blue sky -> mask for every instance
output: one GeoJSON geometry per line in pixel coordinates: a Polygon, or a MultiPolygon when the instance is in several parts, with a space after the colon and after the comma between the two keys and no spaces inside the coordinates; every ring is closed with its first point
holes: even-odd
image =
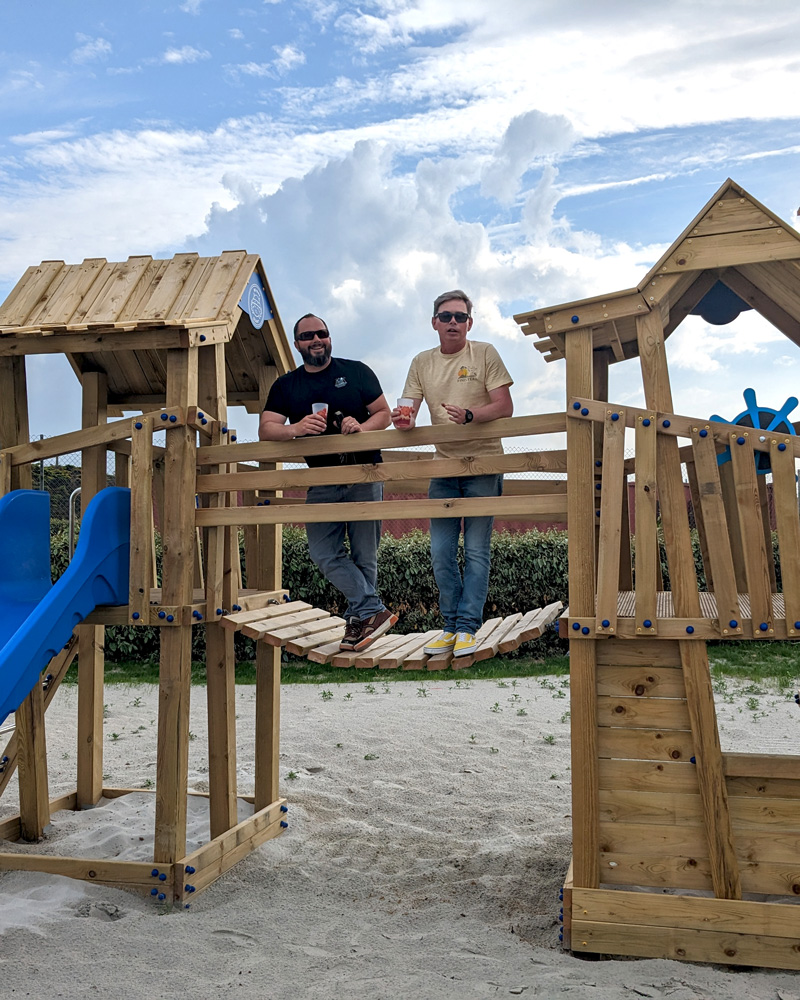
{"type": "MultiPolygon", "coordinates": [[[[681,0],[659,5],[633,0],[373,0],[357,4],[335,0],[188,0],[180,4],[4,0],[0,12],[0,299],[33,262],[148,253],[157,258],[192,249],[208,255],[241,248],[261,254],[285,326],[312,309],[328,320],[336,354],[363,359],[375,368],[390,399],[399,395],[410,356],[433,343],[429,320],[431,299],[443,289],[464,286],[475,300],[474,338],[495,341],[514,376],[517,413],[563,408],[564,364],[547,365],[509,317],[515,312],[633,286],[729,175],[793,226],[800,201],[800,10],[794,0],[681,0]]],[[[676,408],[684,413],[736,415],[746,386],[753,385],[761,402],[777,409],[797,385],[797,350],[750,311],[728,327],[709,327],[699,319],[684,324],[668,341],[676,408]]],[[[79,424],[77,383],[62,358],[30,360],[31,432],[49,435],[79,424]]],[[[631,362],[612,368],[611,399],[639,403],[639,369],[631,362]]],[[[255,417],[235,416],[242,437],[255,436],[255,417]]]]}

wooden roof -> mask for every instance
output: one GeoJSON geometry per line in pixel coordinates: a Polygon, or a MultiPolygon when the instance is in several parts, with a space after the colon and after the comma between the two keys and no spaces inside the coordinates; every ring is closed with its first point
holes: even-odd
{"type": "Polygon", "coordinates": [[[165,350],[225,343],[228,403],[245,405],[251,412],[258,412],[263,404],[265,384],[294,367],[290,348],[258,255],[229,250],[216,257],[201,257],[195,253],[183,253],[162,261],[139,255],[118,263],[95,257],[71,266],[61,261],[45,261],[28,269],[0,307],[0,356],[64,352],[78,375],[86,371],[102,371],[108,375],[109,403],[112,411],[148,407],[162,403],[166,389],[165,350]]]}
{"type": "Polygon", "coordinates": [[[565,337],[571,329],[591,326],[595,349],[610,348],[615,362],[638,356],[635,317],[660,308],[667,337],[690,312],[702,310],[704,297],[720,283],[741,299],[743,308],[753,307],[800,347],[800,234],[729,178],[655,265],[637,287],[522,313],[514,317],[526,334],[538,338],[535,346],[549,362],[565,357],[565,337]]]}

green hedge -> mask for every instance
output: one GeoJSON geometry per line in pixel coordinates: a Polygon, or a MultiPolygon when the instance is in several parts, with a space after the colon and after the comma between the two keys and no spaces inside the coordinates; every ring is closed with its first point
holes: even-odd
{"type": "MultiPolygon", "coordinates": [[[[533,530],[521,533],[495,532],[492,539],[492,563],[485,617],[504,616],[533,609],[558,600],[567,601],[567,540],[565,532],[533,530]]],[[[423,631],[442,626],[438,605],[438,593],[431,568],[429,536],[419,529],[397,538],[386,534],[381,540],[378,557],[380,590],[384,602],[401,617],[395,630],[404,633],[423,631]]],[[[283,532],[283,584],[293,597],[338,614],[344,613],[345,603],[341,594],[326,581],[309,557],[305,528],[286,526],[283,532]]],[[[151,662],[158,658],[159,629],[148,626],[109,626],[106,630],[106,658],[111,662],[151,662]]],[[[52,544],[52,567],[54,580],[65,570],[68,559],[68,536],[65,529],[54,533],[52,544]]],[[[254,658],[253,641],[236,632],[236,659],[250,660],[254,658]]],[[[204,659],[204,626],[193,628],[193,658],[204,659]]],[[[566,647],[551,630],[537,648],[543,651],[562,651],[566,647]]],[[[160,569],[161,547],[157,536],[157,569],[160,569]]]]}

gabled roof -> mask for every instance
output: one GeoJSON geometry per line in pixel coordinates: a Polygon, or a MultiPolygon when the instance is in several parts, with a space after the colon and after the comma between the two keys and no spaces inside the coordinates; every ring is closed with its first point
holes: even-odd
{"type": "Polygon", "coordinates": [[[114,408],[156,405],[165,392],[166,370],[164,350],[174,348],[225,343],[229,403],[244,405],[256,412],[263,401],[264,372],[280,375],[294,367],[289,346],[259,256],[241,251],[227,251],[215,257],[201,257],[195,253],[176,254],[172,259],[155,260],[148,256],[136,256],[118,263],[95,257],[71,266],[61,261],[45,261],[28,269],[0,307],[0,355],[65,353],[78,374],[84,371],[104,371],[108,375],[109,401],[114,408]]]}
{"type": "Polygon", "coordinates": [[[660,308],[667,337],[689,313],[712,309],[712,299],[719,296],[721,284],[729,292],[728,301],[756,309],[800,347],[800,234],[729,178],[648,273],[637,287],[518,314],[514,317],[525,333],[539,338],[535,346],[549,362],[564,357],[565,337],[572,328],[592,327],[594,348],[611,348],[614,362],[638,356],[635,317],[660,308]]]}

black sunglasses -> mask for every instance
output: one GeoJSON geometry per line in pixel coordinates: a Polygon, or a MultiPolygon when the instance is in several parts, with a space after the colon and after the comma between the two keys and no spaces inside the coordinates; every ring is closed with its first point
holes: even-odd
{"type": "Polygon", "coordinates": [[[465,312],[459,312],[441,311],[436,314],[436,318],[441,322],[447,324],[453,319],[459,324],[466,323],[469,318],[469,314],[465,312]]]}
{"type": "Polygon", "coordinates": [[[329,331],[325,330],[314,330],[296,334],[296,340],[303,342],[310,342],[316,337],[320,339],[327,339],[329,336],[329,331]]]}

